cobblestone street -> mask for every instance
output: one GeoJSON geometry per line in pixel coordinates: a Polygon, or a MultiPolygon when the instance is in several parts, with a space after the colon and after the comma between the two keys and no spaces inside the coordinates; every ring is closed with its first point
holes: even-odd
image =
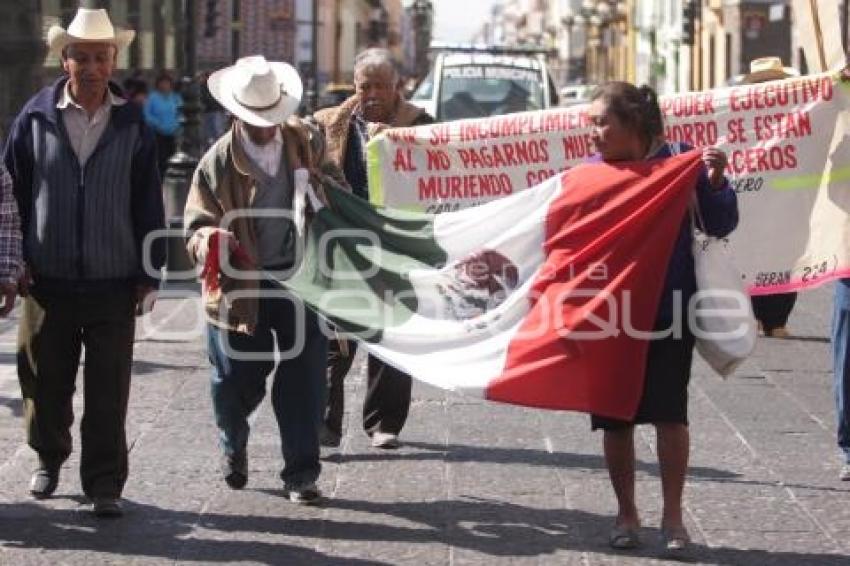
{"type": "MultiPolygon", "coordinates": [[[[77,452],[64,467],[56,497],[40,502],[29,499],[26,488],[35,457],[23,443],[20,395],[14,369],[15,318],[2,322],[0,369],[0,563],[9,565],[215,563],[274,564],[660,564],[658,540],[660,489],[651,428],[640,429],[638,490],[643,516],[643,548],[630,554],[609,550],[606,537],[616,508],[601,455],[601,435],[591,433],[586,416],[495,405],[419,385],[400,451],[371,449],[358,419],[366,377],[362,358],[348,378],[345,434],[341,449],[326,451],[320,486],[327,498],[320,508],[297,507],[282,499],[276,427],[268,401],[257,414],[249,447],[250,474],[246,490],[228,490],[218,472],[219,459],[208,391],[208,368],[200,334],[188,340],[163,329],[191,329],[196,323],[196,302],[174,296],[160,300],[151,323],[139,325],[129,424],[131,470],[123,520],[95,521],[80,495],[77,452]]],[[[692,554],[696,563],[731,565],[850,565],[850,484],[837,481],[840,464],[834,444],[832,388],[828,335],[832,286],[802,296],[790,324],[794,339],[761,341],[755,356],[726,383],[717,377],[698,359],[691,391],[692,459],[686,498],[688,526],[695,542],[692,554]]]]}

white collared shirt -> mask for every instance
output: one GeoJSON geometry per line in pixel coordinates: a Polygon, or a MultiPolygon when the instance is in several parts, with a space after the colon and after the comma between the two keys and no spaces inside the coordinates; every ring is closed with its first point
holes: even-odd
{"type": "Polygon", "coordinates": [[[90,117],[85,109],[74,100],[70,93],[70,80],[65,86],[56,107],[60,110],[65,128],[68,134],[69,140],[81,166],[85,164],[94,151],[108,124],[111,114],[112,106],[123,106],[127,101],[115,95],[107,88],[107,98],[94,114],[90,117]]]}
{"type": "Polygon", "coordinates": [[[247,156],[269,176],[274,177],[277,175],[281,162],[281,158],[283,146],[283,141],[280,129],[276,129],[274,138],[264,145],[258,145],[253,142],[245,129],[243,124],[240,121],[240,140],[247,156]]]}

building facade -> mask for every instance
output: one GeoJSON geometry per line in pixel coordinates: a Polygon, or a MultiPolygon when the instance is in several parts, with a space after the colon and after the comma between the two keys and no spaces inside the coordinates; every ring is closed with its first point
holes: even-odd
{"type": "MultiPolygon", "coordinates": [[[[181,5],[181,0],[100,0],[99,5],[107,9],[114,25],[136,30],[136,38],[128,48],[119,54],[117,64],[119,75],[126,71],[138,70],[152,74],[162,69],[173,70],[179,66],[181,55],[179,51],[178,24],[181,5]]],[[[67,26],[77,11],[79,4],[78,0],[35,0],[33,3],[41,22],[41,37],[44,38],[49,27],[53,25],[67,26]]],[[[60,63],[58,57],[50,55],[45,59],[44,64],[47,74],[59,73],[60,63]]]]}
{"type": "Polygon", "coordinates": [[[645,4],[642,0],[639,7],[637,0],[561,0],[553,10],[553,18],[558,25],[548,31],[555,39],[559,63],[551,65],[558,70],[560,84],[598,84],[612,80],[623,80],[634,81],[636,64],[639,60],[637,36],[645,4]]]}
{"type": "Polygon", "coordinates": [[[352,80],[354,54],[370,46],[388,47],[399,58],[403,58],[402,20],[405,12],[400,0],[200,0],[198,55],[200,68],[212,69],[229,64],[237,58],[252,54],[262,54],[269,59],[291,62],[304,78],[308,90],[318,88],[320,92],[329,83],[346,83],[352,80]],[[316,86],[312,78],[314,57],[316,61],[316,86]],[[314,6],[317,19],[314,23],[314,6]]]}
{"type": "MultiPolygon", "coordinates": [[[[59,58],[47,52],[45,41],[47,30],[53,25],[67,26],[77,11],[79,4],[78,0],[0,0],[0,6],[5,16],[0,21],[0,121],[0,136],[4,136],[12,120],[27,99],[41,87],[57,78],[62,72],[59,58]]],[[[119,80],[136,69],[151,78],[161,69],[173,70],[179,67],[181,57],[178,22],[181,0],[103,0],[98,4],[108,9],[114,25],[137,30],[137,37],[128,49],[119,54],[116,75],[119,80]]]]}
{"type": "Polygon", "coordinates": [[[297,24],[295,0],[199,0],[199,17],[197,49],[199,69],[213,69],[228,65],[240,57],[262,53],[267,59],[295,62],[297,24]]]}
{"type": "Polygon", "coordinates": [[[582,72],[586,83],[596,84],[610,80],[625,80],[639,84],[650,84],[661,94],[714,88],[724,85],[733,77],[747,72],[750,61],[758,57],[779,56],[786,65],[800,66],[800,55],[794,40],[790,0],[577,0],[565,2],[549,2],[550,21],[560,21],[566,25],[555,33],[559,64],[559,79],[563,82],[581,82],[582,72]],[[584,70],[575,64],[583,58],[584,70]]]}
{"type": "Polygon", "coordinates": [[[403,6],[403,11],[399,27],[400,31],[401,51],[400,59],[405,74],[417,83],[427,75],[430,70],[431,64],[429,51],[433,30],[434,14],[433,5],[430,0],[408,0],[403,6]]]}
{"type": "Polygon", "coordinates": [[[800,66],[799,56],[795,51],[792,39],[792,15],[789,0],[701,0],[700,17],[696,58],[694,89],[708,89],[723,85],[733,77],[748,72],[750,61],[756,58],[770,56],[780,57],[785,65],[800,66]]]}
{"type": "Polygon", "coordinates": [[[558,85],[576,84],[585,82],[587,77],[586,54],[586,28],[576,23],[576,14],[580,13],[582,0],[559,0],[550,2],[546,20],[549,24],[548,28],[550,35],[551,47],[556,51],[556,55],[550,66],[554,79],[558,85]]]}
{"type": "Polygon", "coordinates": [[[368,47],[378,46],[390,49],[399,60],[404,59],[404,9],[400,0],[317,0],[319,20],[318,25],[318,80],[321,87],[329,83],[350,83],[353,79],[353,68],[354,58],[357,53],[368,47]]]}
{"type": "Polygon", "coordinates": [[[0,137],[4,138],[11,121],[25,102],[42,84],[44,77],[42,66],[46,51],[43,32],[44,26],[39,12],[31,9],[35,6],[29,6],[23,1],[0,1],[0,7],[5,15],[0,21],[0,91],[0,137]]]}

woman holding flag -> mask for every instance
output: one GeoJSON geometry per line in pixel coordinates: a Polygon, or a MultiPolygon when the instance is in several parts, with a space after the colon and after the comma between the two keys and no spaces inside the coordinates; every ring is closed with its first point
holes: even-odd
{"type": "MultiPolygon", "coordinates": [[[[682,518],[681,502],[688,460],[689,442],[687,411],[687,391],[695,338],[689,328],[683,328],[680,337],[665,332],[665,337],[651,340],[647,357],[643,393],[633,421],[623,421],[592,415],[592,429],[604,429],[604,453],[613,489],[617,498],[619,511],[608,542],[615,549],[635,548],[639,543],[640,520],[635,500],[635,471],[634,428],[636,424],[653,424],[656,428],[663,501],[661,528],[665,549],[671,552],[683,552],[690,540],[682,518]]],[[[607,162],[624,162],[667,158],[672,155],[693,149],[682,144],[665,142],[663,120],[656,93],[649,87],[639,87],[623,82],[612,82],[598,88],[593,95],[589,113],[593,128],[591,136],[598,154],[595,159],[607,162]]],[[[736,196],[723,174],[727,163],[725,152],[710,146],[702,151],[706,169],[697,182],[696,193],[706,232],[715,236],[726,236],[736,227],[738,220],[736,196]]],[[[680,301],[685,308],[696,287],[692,249],[693,228],[687,215],[682,224],[666,272],[664,289],[655,324],[655,330],[667,330],[673,326],[674,301],[680,301]]]]}

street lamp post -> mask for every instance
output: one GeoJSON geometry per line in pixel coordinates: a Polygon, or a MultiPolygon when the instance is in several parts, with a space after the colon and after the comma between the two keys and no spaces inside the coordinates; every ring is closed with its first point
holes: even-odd
{"type": "MultiPolygon", "coordinates": [[[[195,0],[182,0],[182,24],[183,76],[181,80],[183,103],[181,129],[178,135],[177,151],[169,160],[163,183],[166,215],[169,229],[182,230],[182,217],[192,177],[197,166],[199,155],[199,117],[200,109],[198,85],[195,76],[197,72],[196,41],[196,13],[195,0]]],[[[191,269],[191,263],[186,253],[182,236],[169,237],[167,271],[171,272],[191,269]]]]}

